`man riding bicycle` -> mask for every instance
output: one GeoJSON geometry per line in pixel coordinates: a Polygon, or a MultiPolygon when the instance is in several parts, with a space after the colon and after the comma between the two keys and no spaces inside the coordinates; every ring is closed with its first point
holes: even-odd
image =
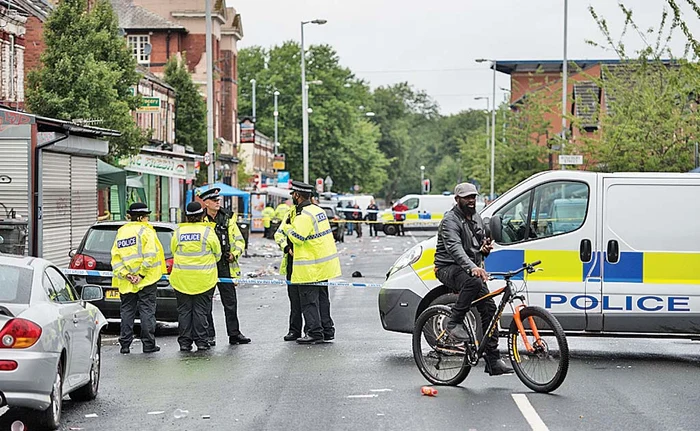
{"type": "MultiPolygon", "coordinates": [[[[488,275],[483,267],[483,261],[492,249],[491,241],[485,234],[483,222],[476,210],[476,200],[478,193],[476,187],[470,183],[461,183],[456,186],[455,191],[456,204],[450,211],[446,212],[439,226],[434,263],[437,279],[451,289],[460,293],[452,309],[450,318],[447,324],[447,330],[451,337],[460,340],[468,340],[469,336],[463,322],[472,302],[477,298],[490,293],[486,284],[488,275]]],[[[492,376],[512,373],[513,369],[502,360],[498,348],[498,332],[494,331],[485,348],[486,372],[492,376]]],[[[477,302],[476,307],[481,317],[484,334],[488,331],[489,325],[496,311],[496,305],[492,297],[477,302]]]]}

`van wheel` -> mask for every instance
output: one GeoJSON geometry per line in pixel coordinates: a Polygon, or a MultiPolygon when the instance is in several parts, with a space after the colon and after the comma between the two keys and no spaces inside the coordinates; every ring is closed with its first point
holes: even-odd
{"type": "Polygon", "coordinates": [[[398,229],[396,225],[392,224],[387,224],[383,226],[383,232],[387,235],[395,235],[398,233],[398,229]]]}

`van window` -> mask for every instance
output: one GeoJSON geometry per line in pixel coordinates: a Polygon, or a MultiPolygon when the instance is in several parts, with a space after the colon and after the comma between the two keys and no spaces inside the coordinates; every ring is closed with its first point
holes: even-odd
{"type": "Polygon", "coordinates": [[[558,181],[540,185],[516,198],[497,211],[494,216],[501,216],[503,243],[507,244],[549,237],[574,231],[578,229],[583,225],[587,212],[589,196],[588,186],[584,183],[569,181],[558,181]]]}
{"type": "Polygon", "coordinates": [[[404,203],[408,208],[408,210],[412,210],[418,208],[419,204],[419,199],[417,198],[409,198],[411,199],[407,199],[404,203]]]}

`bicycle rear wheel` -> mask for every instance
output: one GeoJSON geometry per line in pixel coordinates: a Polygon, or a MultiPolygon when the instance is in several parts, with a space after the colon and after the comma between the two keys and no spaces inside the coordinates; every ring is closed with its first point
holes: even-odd
{"type": "Polygon", "coordinates": [[[534,349],[533,351],[528,351],[514,319],[511,323],[509,330],[508,346],[511,363],[517,375],[526,386],[537,392],[547,393],[555,390],[562,384],[567,375],[569,363],[569,355],[568,344],[563,329],[557,320],[547,311],[539,307],[529,306],[520,310],[520,319],[523,325],[526,338],[534,349]],[[533,324],[540,337],[538,342],[533,331],[533,324]]]}
{"type": "Polygon", "coordinates": [[[419,316],[414,327],[412,343],[414,359],[422,375],[433,384],[455,386],[463,382],[470,372],[471,368],[466,359],[464,342],[457,342],[447,335],[446,326],[451,313],[451,308],[444,305],[436,305],[428,308],[419,316]]]}

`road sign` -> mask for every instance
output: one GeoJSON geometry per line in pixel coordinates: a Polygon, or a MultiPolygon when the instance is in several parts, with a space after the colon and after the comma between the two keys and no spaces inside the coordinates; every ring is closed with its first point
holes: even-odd
{"type": "Polygon", "coordinates": [[[160,98],[156,97],[142,97],[140,105],[137,109],[137,112],[159,112],[161,107],[160,98]]]}
{"type": "Polygon", "coordinates": [[[208,152],[207,151],[204,155],[204,162],[206,166],[209,166],[211,164],[212,158],[210,153],[208,152]]]}
{"type": "Polygon", "coordinates": [[[583,155],[559,155],[558,160],[560,165],[582,165],[583,163],[583,155]]]}
{"type": "Polygon", "coordinates": [[[316,187],[316,191],[319,193],[323,193],[324,181],[322,178],[317,178],[315,182],[316,187]]]}

